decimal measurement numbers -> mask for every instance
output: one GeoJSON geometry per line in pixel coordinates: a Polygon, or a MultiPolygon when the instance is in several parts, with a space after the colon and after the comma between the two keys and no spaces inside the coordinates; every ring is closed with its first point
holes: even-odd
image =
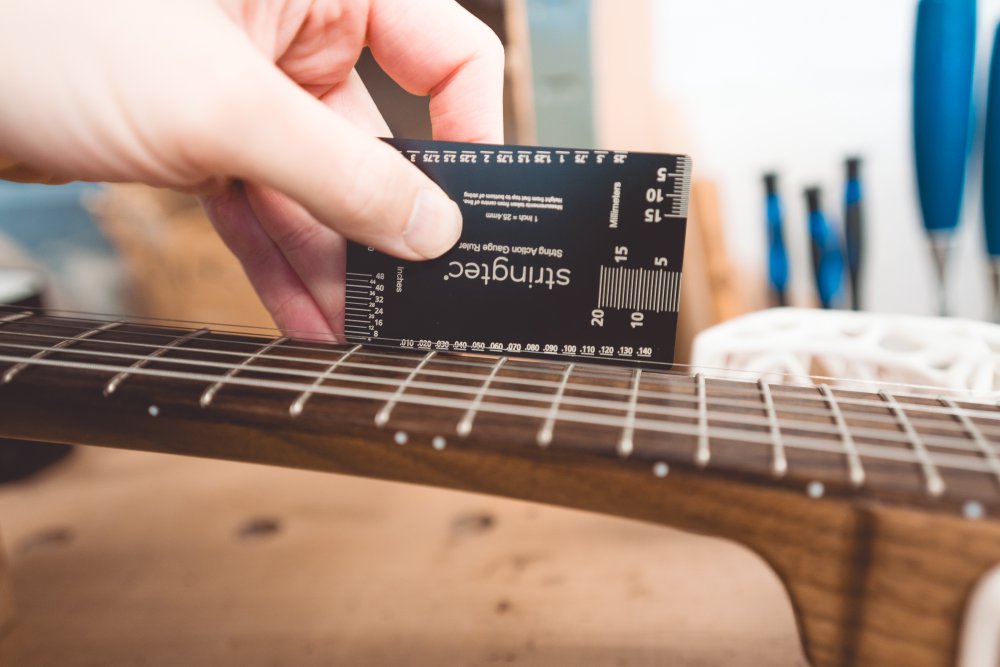
{"type": "Polygon", "coordinates": [[[398,347],[409,349],[425,351],[482,353],[483,354],[531,354],[561,356],[582,356],[633,359],[653,358],[653,347],[612,346],[606,345],[549,344],[488,341],[457,341],[418,339],[401,339],[398,347]]]}

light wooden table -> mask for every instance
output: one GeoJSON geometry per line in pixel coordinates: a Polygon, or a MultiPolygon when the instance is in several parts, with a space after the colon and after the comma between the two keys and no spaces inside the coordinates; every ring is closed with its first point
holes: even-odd
{"type": "Polygon", "coordinates": [[[351,665],[437,666],[448,665],[754,665],[803,665],[788,601],[774,576],[761,561],[735,545],[627,521],[473,495],[283,469],[90,448],[35,483],[0,488],[0,512],[18,606],[18,619],[0,637],[0,665],[351,665]]]}

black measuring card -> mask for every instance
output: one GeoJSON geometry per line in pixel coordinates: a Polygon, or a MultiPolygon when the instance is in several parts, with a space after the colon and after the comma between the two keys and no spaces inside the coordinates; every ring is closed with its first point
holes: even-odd
{"type": "Polygon", "coordinates": [[[408,349],[512,355],[659,367],[671,365],[674,350],[691,171],[690,157],[643,153],[506,146],[394,139],[388,141],[447,192],[460,206],[465,222],[459,243],[442,257],[426,262],[403,261],[357,244],[348,245],[346,335],[349,342],[408,349]]]}

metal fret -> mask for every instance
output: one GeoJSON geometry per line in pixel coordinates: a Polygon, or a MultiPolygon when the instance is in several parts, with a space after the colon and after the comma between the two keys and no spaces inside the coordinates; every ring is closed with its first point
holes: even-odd
{"type": "Polygon", "coordinates": [[[0,324],[9,323],[17,321],[31,317],[34,313],[31,311],[22,311],[24,312],[15,313],[0,317],[0,324]]]}
{"type": "MultiPolygon", "coordinates": [[[[124,322],[118,321],[116,322],[111,322],[63,340],[49,348],[40,351],[29,358],[32,360],[42,359],[47,357],[52,354],[73,344],[90,338],[95,335],[122,325],[124,322]]],[[[11,382],[14,378],[28,367],[29,363],[25,362],[21,362],[8,369],[0,379],[0,383],[7,384],[11,382]]]]}
{"type": "Polygon", "coordinates": [[[960,406],[951,399],[946,397],[939,397],[939,401],[954,412],[954,416],[962,425],[984,456],[987,462],[999,484],[1000,482],[1000,458],[990,444],[976,425],[960,406]]]}
{"type": "Polygon", "coordinates": [[[765,406],[767,419],[768,419],[773,452],[772,465],[772,473],[778,478],[782,477],[787,473],[788,465],[778,419],[771,390],[769,384],[763,380],[757,382],[765,406]]]}
{"type": "Polygon", "coordinates": [[[221,390],[227,380],[233,377],[267,352],[290,339],[286,337],[281,337],[268,343],[255,352],[238,365],[232,368],[218,381],[206,389],[203,393],[200,399],[200,404],[203,408],[207,407],[211,404],[219,390],[221,390]]]}
{"type": "Polygon", "coordinates": [[[923,471],[926,481],[926,490],[931,496],[938,497],[944,493],[945,485],[925,445],[904,411],[893,395],[883,389],[878,395],[889,405],[890,410],[895,414],[900,426],[907,435],[916,457],[923,471]]]}
{"type": "Polygon", "coordinates": [[[549,412],[537,436],[537,442],[540,447],[546,447],[550,445],[552,441],[555,422],[558,414],[559,406],[562,400],[571,375],[575,367],[575,363],[570,363],[564,371],[550,407],[549,412]]]}
{"type": "Polygon", "coordinates": [[[149,355],[137,361],[126,370],[119,373],[112,378],[105,386],[103,392],[105,396],[109,396],[116,392],[122,383],[131,375],[135,374],[134,371],[144,368],[150,362],[166,354],[169,350],[174,349],[195,338],[209,332],[208,328],[202,328],[188,333],[155,350],[149,355]]]}
{"type": "Polygon", "coordinates": [[[394,393],[392,397],[388,400],[378,412],[375,417],[375,424],[380,427],[384,426],[389,421],[392,411],[409,386],[423,369],[436,355],[436,351],[429,351],[411,371],[394,393]]]}
{"type": "Polygon", "coordinates": [[[837,400],[830,387],[823,383],[818,387],[827,402],[835,424],[839,430],[840,436],[846,452],[848,464],[850,483],[856,487],[861,487],[864,483],[866,477],[856,445],[845,420],[837,400]]]}
{"type": "Polygon", "coordinates": [[[695,379],[697,388],[698,406],[698,425],[697,448],[695,456],[695,461],[698,466],[703,467],[707,466],[711,457],[709,439],[708,419],[706,385],[705,376],[701,373],[697,373],[695,379]]]}
{"type": "Polygon", "coordinates": [[[359,343],[345,353],[325,370],[322,374],[317,377],[309,388],[302,392],[289,407],[289,412],[292,417],[297,417],[301,415],[308,400],[324,382],[330,378],[337,369],[362,347],[359,343]]]}
{"type": "Polygon", "coordinates": [[[462,437],[468,436],[472,429],[473,421],[489,387],[499,371],[507,360],[507,357],[500,357],[481,386],[474,398],[471,405],[467,410],[457,427],[457,433],[462,437]]]}
{"type": "Polygon", "coordinates": [[[639,387],[641,382],[642,373],[642,369],[635,369],[633,373],[633,379],[627,411],[621,437],[618,444],[618,454],[624,458],[631,455],[634,449],[633,437],[635,428],[635,421],[639,387]]]}

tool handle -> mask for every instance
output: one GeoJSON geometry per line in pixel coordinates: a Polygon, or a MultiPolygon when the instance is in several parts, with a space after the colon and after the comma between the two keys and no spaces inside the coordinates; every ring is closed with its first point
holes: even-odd
{"type": "Polygon", "coordinates": [[[822,308],[831,309],[839,296],[842,288],[844,269],[844,259],[836,232],[823,212],[821,206],[819,189],[811,188],[806,193],[809,211],[808,227],[810,235],[814,274],[817,292],[822,308]]]}
{"type": "Polygon", "coordinates": [[[917,182],[925,229],[932,231],[949,231],[957,227],[963,199],[966,165],[972,131],[972,100],[976,34],[976,0],[920,0],[917,15],[913,83],[913,124],[917,182]]]}
{"type": "Polygon", "coordinates": [[[789,262],[783,234],[783,209],[777,189],[777,177],[773,174],[769,174],[765,176],[766,200],[766,212],[768,247],[768,273],[769,283],[774,299],[779,306],[787,306],[787,289],[789,277],[789,262]]]}
{"type": "Polygon", "coordinates": [[[1000,25],[998,25],[993,45],[986,113],[983,164],[983,211],[987,251],[992,258],[1000,258],[1000,25]]]}
{"type": "Polygon", "coordinates": [[[854,310],[861,310],[861,268],[864,250],[864,240],[863,191],[860,176],[860,160],[856,158],[848,159],[847,166],[848,175],[845,190],[845,237],[847,261],[850,277],[851,305],[854,310]]]}

